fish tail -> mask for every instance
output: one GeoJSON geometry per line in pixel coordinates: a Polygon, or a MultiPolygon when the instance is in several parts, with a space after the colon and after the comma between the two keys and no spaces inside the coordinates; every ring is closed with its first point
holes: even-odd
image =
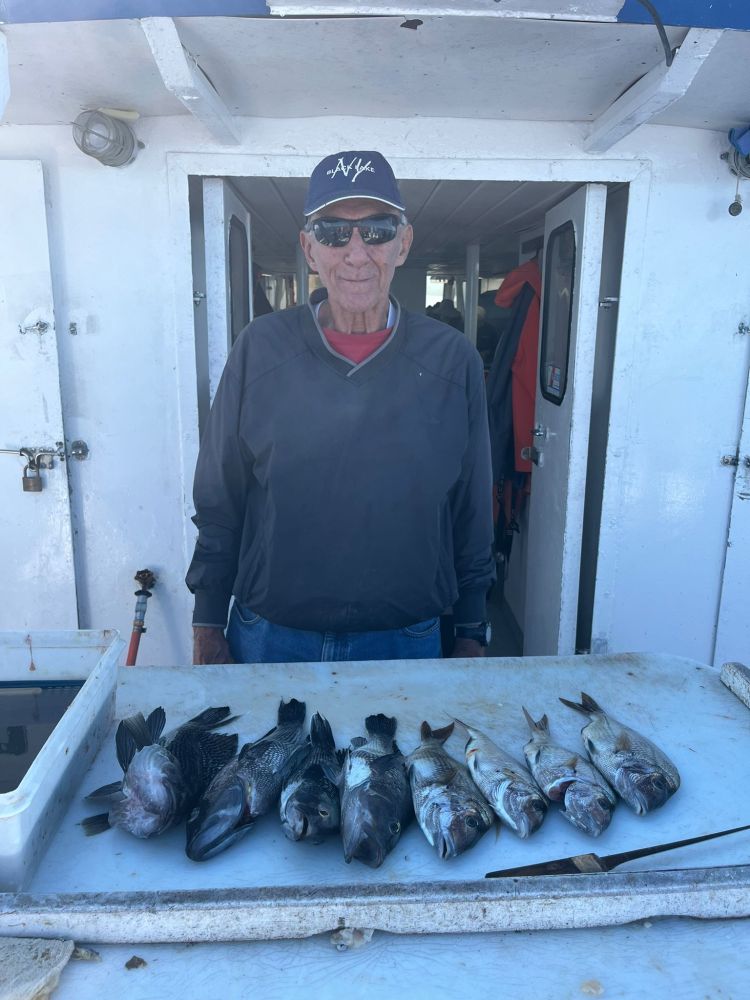
{"type": "Polygon", "coordinates": [[[379,736],[387,738],[393,738],[395,734],[397,726],[397,720],[393,717],[389,717],[380,712],[379,714],[368,716],[365,721],[365,726],[366,730],[370,736],[379,736]]]}
{"type": "Polygon", "coordinates": [[[310,739],[313,746],[330,753],[335,752],[335,742],[329,722],[320,713],[316,712],[311,719],[310,728],[310,739]]]}
{"type": "Polygon", "coordinates": [[[111,828],[107,813],[87,817],[82,820],[81,825],[86,836],[94,836],[102,833],[111,828]]]}
{"type": "Polygon", "coordinates": [[[85,796],[86,801],[97,799],[119,797],[122,793],[122,781],[117,781],[98,788],[85,796]]]}
{"type": "Polygon", "coordinates": [[[423,741],[431,738],[443,743],[450,737],[454,729],[454,722],[449,723],[447,726],[437,729],[432,729],[427,721],[423,721],[420,730],[420,736],[423,741]]]}
{"type": "Polygon", "coordinates": [[[156,743],[163,732],[166,722],[166,715],[163,707],[158,707],[149,714],[146,720],[146,725],[151,738],[151,743],[156,743]]]}
{"type": "Polygon", "coordinates": [[[560,697],[559,699],[561,703],[574,710],[578,712],[587,716],[589,715],[589,712],[583,704],[560,697]]]}
{"type": "Polygon", "coordinates": [[[230,716],[231,710],[227,705],[222,707],[212,707],[208,708],[189,720],[186,724],[192,726],[204,729],[212,729],[226,725],[236,720],[238,716],[230,716]]]}
{"type": "Polygon", "coordinates": [[[538,722],[534,720],[525,707],[522,707],[523,712],[527,722],[532,732],[545,733],[545,734],[549,732],[549,725],[547,717],[545,713],[538,722]]]}
{"type": "Polygon", "coordinates": [[[589,695],[584,692],[581,692],[581,702],[584,708],[589,712],[595,712],[600,713],[603,711],[594,699],[589,695]]]}
{"type": "Polygon", "coordinates": [[[287,702],[281,701],[279,706],[277,719],[279,726],[284,725],[296,725],[301,726],[304,722],[306,711],[306,704],[293,698],[287,702]]]}

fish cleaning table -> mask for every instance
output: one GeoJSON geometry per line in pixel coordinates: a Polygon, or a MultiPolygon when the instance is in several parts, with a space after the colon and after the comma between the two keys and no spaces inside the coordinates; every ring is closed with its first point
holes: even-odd
{"type": "MultiPolygon", "coordinates": [[[[276,811],[262,818],[244,839],[209,861],[197,865],[184,855],[184,825],[154,840],[140,841],[116,829],[88,839],[78,824],[98,807],[81,799],[87,791],[118,778],[113,729],[81,784],[26,892],[0,895],[0,934],[72,937],[79,941],[116,943],[251,940],[304,937],[340,927],[364,927],[406,933],[549,929],[619,924],[656,916],[739,917],[750,915],[750,831],[630,863],[609,874],[484,880],[484,872],[592,851],[602,855],[667,842],[750,823],[746,791],[750,741],[750,711],[720,682],[718,669],[670,656],[631,655],[548,658],[130,668],[119,671],[116,717],[164,705],[169,729],[211,705],[228,705],[243,716],[234,725],[243,739],[256,738],[273,726],[279,699],[297,697],[329,718],[339,747],[363,732],[364,716],[379,711],[397,716],[399,744],[405,753],[417,746],[420,721],[442,726],[452,714],[479,727],[520,760],[528,732],[520,706],[537,718],[547,712],[553,738],[571,749],[582,749],[580,729],[585,720],[557,700],[587,691],[613,716],[643,733],[668,753],[680,771],[683,786],[662,809],[640,818],[620,802],[609,829],[595,841],[574,829],[552,807],[540,831],[524,842],[502,827],[488,832],[476,847],[457,859],[442,862],[413,823],[379,870],[344,862],[337,838],[318,846],[285,840],[276,811]]],[[[461,759],[463,740],[456,732],[445,746],[461,759]]]]}

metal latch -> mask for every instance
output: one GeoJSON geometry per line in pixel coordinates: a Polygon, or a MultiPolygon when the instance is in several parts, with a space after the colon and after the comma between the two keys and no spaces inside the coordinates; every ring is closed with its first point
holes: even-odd
{"type": "Polygon", "coordinates": [[[521,457],[525,460],[530,461],[539,467],[543,466],[544,458],[543,452],[538,449],[534,446],[526,446],[521,449],[521,457]]]}
{"type": "Polygon", "coordinates": [[[734,454],[726,455],[721,456],[720,465],[725,466],[735,467],[739,466],[739,452],[735,452],[734,454]]]}
{"type": "Polygon", "coordinates": [[[608,310],[610,309],[619,302],[619,298],[615,296],[604,296],[599,302],[599,308],[602,309],[608,310]]]}

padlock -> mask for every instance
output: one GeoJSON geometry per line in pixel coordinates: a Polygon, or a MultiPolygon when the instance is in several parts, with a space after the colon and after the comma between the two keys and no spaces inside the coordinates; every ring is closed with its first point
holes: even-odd
{"type": "Polygon", "coordinates": [[[43,488],[43,483],[38,469],[28,464],[24,468],[24,473],[22,479],[22,487],[24,492],[41,492],[43,488]]]}

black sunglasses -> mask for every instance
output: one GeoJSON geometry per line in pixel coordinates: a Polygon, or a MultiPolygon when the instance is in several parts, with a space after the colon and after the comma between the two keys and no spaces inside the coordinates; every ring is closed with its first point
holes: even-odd
{"type": "Polygon", "coordinates": [[[390,242],[395,238],[400,221],[397,216],[390,214],[368,216],[362,219],[320,218],[308,223],[307,230],[312,232],[320,244],[331,247],[342,247],[348,245],[355,227],[359,230],[362,241],[368,245],[376,245],[390,242]]]}

